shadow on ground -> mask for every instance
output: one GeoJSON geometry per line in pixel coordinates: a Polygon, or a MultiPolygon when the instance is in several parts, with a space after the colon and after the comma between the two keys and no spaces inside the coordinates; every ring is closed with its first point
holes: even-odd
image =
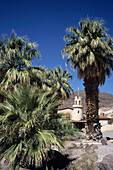
{"type": "Polygon", "coordinates": [[[52,169],[57,170],[66,169],[66,168],[69,164],[70,162],[74,160],[75,159],[69,159],[68,156],[70,155],[63,155],[59,152],[54,150],[55,151],[51,150],[48,154],[48,160],[49,158],[48,162],[43,162],[43,167],[36,169],[38,170],[54,170],[52,169]],[[48,166],[48,169],[47,168],[48,166]]]}

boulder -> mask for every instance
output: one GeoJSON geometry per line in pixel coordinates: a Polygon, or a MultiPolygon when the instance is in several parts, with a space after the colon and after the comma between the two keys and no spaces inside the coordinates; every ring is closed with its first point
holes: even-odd
{"type": "Polygon", "coordinates": [[[107,155],[103,158],[102,163],[101,161],[98,165],[98,169],[101,170],[113,170],[113,155],[109,154],[107,155]]]}
{"type": "Polygon", "coordinates": [[[98,149],[98,146],[94,144],[91,144],[90,147],[92,150],[98,149]]]}
{"type": "Polygon", "coordinates": [[[80,143],[79,147],[77,148],[82,149],[84,147],[83,144],[84,143],[80,143]]]}
{"type": "Polygon", "coordinates": [[[72,149],[78,149],[78,146],[74,143],[72,143],[72,149]]]}
{"type": "Polygon", "coordinates": [[[107,145],[107,143],[106,139],[102,138],[101,141],[102,145],[107,145]]]}

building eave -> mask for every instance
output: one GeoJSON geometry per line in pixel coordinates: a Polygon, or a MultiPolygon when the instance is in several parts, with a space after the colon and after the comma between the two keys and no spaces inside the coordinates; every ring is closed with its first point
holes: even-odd
{"type": "Polygon", "coordinates": [[[86,123],[86,120],[71,120],[72,123],[86,123]]]}
{"type": "Polygon", "coordinates": [[[58,111],[68,109],[73,110],[73,108],[69,107],[65,107],[63,108],[59,108],[58,111]]]}

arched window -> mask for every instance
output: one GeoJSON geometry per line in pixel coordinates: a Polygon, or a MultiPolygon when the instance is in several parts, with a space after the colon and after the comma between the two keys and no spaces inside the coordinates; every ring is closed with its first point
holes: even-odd
{"type": "Polygon", "coordinates": [[[81,103],[79,99],[79,101],[79,106],[81,103]]]}
{"type": "Polygon", "coordinates": [[[76,106],[77,105],[77,101],[75,101],[76,106]]]}
{"type": "Polygon", "coordinates": [[[79,114],[79,109],[78,112],[79,114]]]}

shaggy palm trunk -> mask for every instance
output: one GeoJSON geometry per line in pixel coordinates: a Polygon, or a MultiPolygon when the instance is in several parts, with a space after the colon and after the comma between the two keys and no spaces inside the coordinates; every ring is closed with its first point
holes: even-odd
{"type": "Polygon", "coordinates": [[[84,83],[86,96],[86,119],[87,123],[86,138],[89,139],[95,139],[93,140],[101,139],[102,137],[101,129],[100,129],[101,127],[99,121],[98,110],[99,106],[98,105],[99,101],[98,98],[99,94],[98,87],[99,86],[98,79],[96,78],[92,78],[88,79],[84,79],[84,83]]]}
{"type": "Polygon", "coordinates": [[[0,93],[0,103],[3,103],[4,102],[4,98],[0,93]]]}

